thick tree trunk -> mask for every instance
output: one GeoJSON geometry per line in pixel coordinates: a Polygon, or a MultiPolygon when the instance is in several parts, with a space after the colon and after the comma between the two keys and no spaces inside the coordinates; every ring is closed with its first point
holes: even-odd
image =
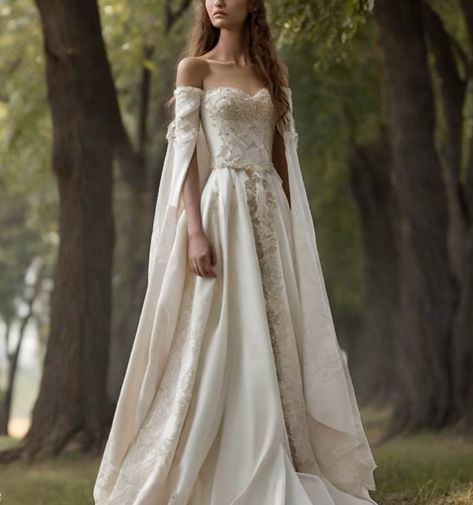
{"type": "Polygon", "coordinates": [[[110,335],[112,254],[114,242],[114,231],[112,211],[112,155],[117,136],[116,120],[119,114],[113,82],[102,38],[96,0],[84,0],[79,3],[69,0],[37,0],[43,31],[48,91],[54,129],[53,168],[57,178],[60,200],[60,242],[51,305],[51,327],[40,390],[32,415],[32,425],[24,440],[22,455],[29,458],[55,454],[75,443],[78,449],[88,448],[94,453],[99,452],[108,429],[111,414],[106,395],[106,380],[110,335]]]}
{"type": "Polygon", "coordinates": [[[378,141],[367,147],[353,145],[349,161],[351,172],[351,186],[359,209],[364,249],[364,305],[362,337],[355,356],[355,376],[361,401],[384,405],[391,399],[393,389],[394,362],[393,357],[397,352],[399,309],[398,305],[399,293],[398,261],[395,240],[395,229],[392,218],[397,212],[390,177],[391,167],[388,140],[383,130],[378,141]]]}
{"type": "MultiPolygon", "coordinates": [[[[463,254],[462,292],[455,322],[455,336],[453,349],[452,368],[454,375],[454,383],[455,393],[454,397],[456,417],[460,420],[460,427],[471,431],[473,427],[473,140],[469,138],[468,155],[466,166],[466,176],[462,191],[462,198],[466,210],[465,212],[468,229],[464,243],[463,254]]],[[[469,42],[469,50],[466,58],[470,68],[473,68],[473,3],[469,0],[460,0],[467,30],[469,42]]]]}
{"type": "Polygon", "coordinates": [[[107,393],[114,402],[118,397],[136,332],[147,284],[149,248],[149,240],[153,214],[150,210],[150,197],[151,189],[143,191],[127,186],[123,191],[127,196],[123,199],[117,198],[116,205],[122,205],[122,209],[117,209],[117,222],[118,240],[116,246],[114,259],[117,267],[114,273],[113,296],[113,336],[111,341],[107,393]],[[123,208],[127,208],[125,214],[123,208]]]}
{"type": "Polygon", "coordinates": [[[463,276],[463,246],[467,229],[465,219],[465,210],[462,205],[460,176],[461,168],[463,125],[463,109],[465,94],[465,83],[460,79],[452,51],[449,37],[440,18],[427,4],[423,4],[423,16],[425,30],[434,59],[434,73],[439,91],[439,99],[443,112],[444,123],[442,134],[442,142],[440,150],[440,159],[442,164],[448,199],[449,219],[449,251],[452,271],[460,283],[463,276]]]}
{"type": "Polygon", "coordinates": [[[439,429],[448,423],[452,412],[452,372],[450,368],[450,357],[452,353],[452,328],[455,299],[447,245],[448,229],[448,208],[446,190],[440,163],[434,148],[434,104],[422,24],[421,0],[378,0],[375,4],[375,16],[380,29],[380,38],[383,71],[387,82],[395,188],[399,205],[400,344],[401,354],[398,373],[399,380],[390,432],[404,431],[410,432],[425,428],[439,429]]]}
{"type": "Polygon", "coordinates": [[[454,417],[459,420],[460,429],[473,430],[473,226],[471,226],[465,241],[464,250],[465,265],[463,271],[462,291],[454,328],[455,334],[453,348],[452,365],[454,385],[454,417]]]}

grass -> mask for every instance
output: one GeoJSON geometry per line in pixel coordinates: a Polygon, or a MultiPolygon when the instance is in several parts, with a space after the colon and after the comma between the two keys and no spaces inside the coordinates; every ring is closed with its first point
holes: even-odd
{"type": "Polygon", "coordinates": [[[376,489],[372,494],[373,498],[383,505],[473,505],[473,438],[463,437],[447,431],[443,433],[423,432],[411,437],[393,439],[379,446],[374,445],[374,440],[380,435],[389,415],[387,411],[371,411],[364,408],[363,413],[364,424],[368,437],[373,444],[373,452],[378,467],[375,471],[376,489]]]}
{"type": "MultiPolygon", "coordinates": [[[[369,439],[373,446],[373,451],[378,467],[375,471],[376,490],[370,494],[381,505],[473,505],[473,440],[447,432],[440,434],[425,432],[409,438],[397,438],[377,447],[374,442],[381,432],[387,420],[388,412],[362,409],[364,424],[369,439]]],[[[54,461],[29,464],[19,462],[0,468],[0,477],[1,505],[93,505],[92,490],[100,461],[75,454],[67,454],[54,461]]],[[[16,442],[5,438],[0,438],[0,449],[16,442]]]]}
{"type": "MultiPolygon", "coordinates": [[[[1,505],[93,505],[92,490],[99,461],[79,455],[62,455],[56,460],[30,464],[18,462],[0,468],[0,477],[1,505]]],[[[3,439],[0,443],[0,448],[6,444],[3,439]]]]}

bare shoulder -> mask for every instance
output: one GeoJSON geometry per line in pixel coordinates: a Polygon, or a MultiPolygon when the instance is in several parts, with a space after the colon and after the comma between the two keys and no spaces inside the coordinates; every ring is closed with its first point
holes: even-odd
{"type": "Polygon", "coordinates": [[[283,79],[284,83],[284,86],[288,87],[289,85],[289,73],[288,68],[286,63],[280,59],[278,59],[278,62],[283,79]]]}
{"type": "Polygon", "coordinates": [[[176,86],[193,86],[202,88],[203,78],[207,68],[207,62],[201,58],[189,56],[180,60],[177,66],[176,79],[176,86]]]}

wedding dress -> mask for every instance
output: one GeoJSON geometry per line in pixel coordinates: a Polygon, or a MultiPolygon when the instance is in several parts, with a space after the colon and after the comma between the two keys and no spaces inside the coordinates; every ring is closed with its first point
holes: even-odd
{"type": "Polygon", "coordinates": [[[156,207],[150,251],[148,285],[138,327],[111,428],[93,492],[96,505],[376,505],[367,490],[375,488],[373,472],[376,466],[364,432],[349,373],[336,337],[318,255],[312,218],[298,159],[291,88],[284,88],[290,103],[290,128],[276,121],[270,91],[262,87],[254,96],[236,87],[224,86],[206,90],[191,86],[179,86],[174,89],[175,117],[167,131],[168,144],[156,207]],[[196,148],[201,189],[201,213],[204,230],[217,253],[216,278],[195,276],[187,265],[187,220],[181,192],[186,170],[196,148]],[[282,186],[282,181],[271,160],[275,126],[283,135],[290,185],[291,207],[282,186]]]}

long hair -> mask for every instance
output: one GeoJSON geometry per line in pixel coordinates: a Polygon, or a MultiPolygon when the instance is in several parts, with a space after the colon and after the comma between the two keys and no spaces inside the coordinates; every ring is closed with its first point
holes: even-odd
{"type": "MultiPolygon", "coordinates": [[[[277,121],[282,120],[284,127],[288,126],[287,112],[289,108],[289,103],[282,88],[285,84],[276,50],[267,21],[264,0],[248,0],[252,5],[244,24],[244,30],[246,30],[246,39],[251,63],[256,64],[258,71],[271,94],[274,106],[279,115],[277,121]]],[[[179,59],[191,56],[201,56],[214,48],[218,41],[220,29],[212,25],[205,6],[205,0],[194,0],[194,24],[185,48],[182,52],[179,59]]],[[[172,110],[173,97],[165,105],[166,110],[172,110]]],[[[176,64],[175,74],[178,69],[176,64]]]]}

